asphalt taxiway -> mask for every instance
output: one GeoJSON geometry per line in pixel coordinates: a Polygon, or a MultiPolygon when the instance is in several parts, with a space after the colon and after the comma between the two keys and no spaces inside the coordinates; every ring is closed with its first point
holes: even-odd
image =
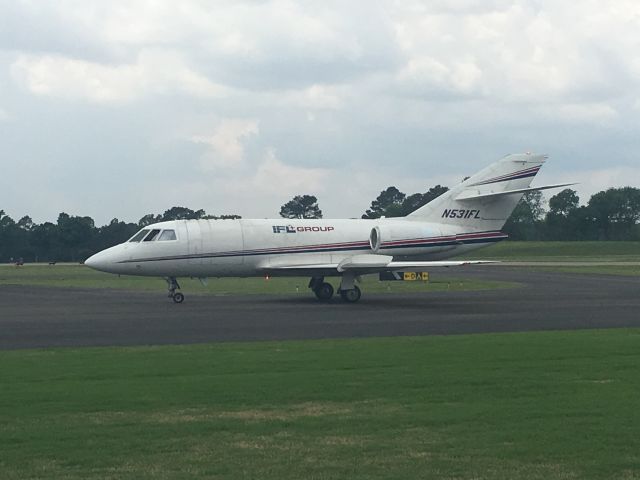
{"type": "Polygon", "coordinates": [[[309,291],[291,295],[254,295],[210,296],[188,295],[183,305],[174,304],[160,292],[150,292],[21,286],[0,286],[0,349],[47,347],[180,344],[227,341],[247,341],[445,334],[623,327],[640,327],[640,277],[559,273],[505,266],[500,268],[466,267],[461,271],[432,271],[432,279],[448,277],[499,280],[520,283],[518,288],[483,291],[453,291],[401,294],[371,294],[363,284],[363,298],[358,304],[343,304],[339,297],[326,304],[318,303],[309,291]]]}

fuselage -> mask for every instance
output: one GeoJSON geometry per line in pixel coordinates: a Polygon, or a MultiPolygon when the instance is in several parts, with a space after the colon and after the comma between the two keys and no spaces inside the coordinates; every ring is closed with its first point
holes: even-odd
{"type": "MultiPolygon", "coordinates": [[[[430,223],[402,218],[374,219],[300,219],[180,220],[163,222],[147,226],[128,241],[98,253],[87,260],[86,264],[96,269],[119,274],[173,277],[192,277],[259,276],[276,273],[281,275],[287,273],[275,267],[288,264],[335,264],[356,254],[376,253],[402,259],[440,260],[464,253],[506,238],[500,231],[482,231],[446,224],[430,223]]],[[[336,269],[326,269],[325,275],[337,275],[336,269]]],[[[318,268],[309,269],[309,274],[318,275],[318,268]]],[[[294,274],[303,275],[305,270],[298,268],[294,274]]]]}

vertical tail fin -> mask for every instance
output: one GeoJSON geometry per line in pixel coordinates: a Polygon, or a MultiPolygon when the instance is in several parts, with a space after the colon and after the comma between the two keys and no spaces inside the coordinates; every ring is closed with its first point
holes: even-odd
{"type": "Polygon", "coordinates": [[[449,224],[459,226],[463,225],[471,229],[479,231],[500,230],[527,189],[547,158],[545,155],[523,154],[511,154],[492,164],[427,204],[408,215],[406,219],[449,224]]]}

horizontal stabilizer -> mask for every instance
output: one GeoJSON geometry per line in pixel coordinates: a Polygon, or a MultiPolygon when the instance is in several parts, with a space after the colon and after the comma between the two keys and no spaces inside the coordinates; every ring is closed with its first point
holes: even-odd
{"type": "Polygon", "coordinates": [[[503,191],[489,192],[482,192],[478,189],[469,189],[464,191],[454,199],[458,201],[464,201],[485,198],[498,197],[508,195],[521,194],[535,191],[558,188],[574,185],[577,183],[567,183],[563,184],[558,184],[523,188],[503,191]]]}

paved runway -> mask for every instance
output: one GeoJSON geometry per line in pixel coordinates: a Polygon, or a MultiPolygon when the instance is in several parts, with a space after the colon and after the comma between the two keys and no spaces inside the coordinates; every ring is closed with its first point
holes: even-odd
{"type": "Polygon", "coordinates": [[[67,289],[15,286],[0,286],[0,349],[63,346],[178,344],[208,342],[444,334],[640,326],[640,277],[571,274],[534,271],[510,267],[499,268],[467,267],[463,271],[432,272],[432,278],[455,277],[496,279],[522,283],[522,288],[476,292],[438,292],[415,294],[368,294],[364,285],[362,300],[356,304],[344,304],[337,298],[329,304],[319,304],[311,294],[271,296],[203,296],[189,295],[182,305],[173,304],[162,292],[127,292],[115,290],[67,289]]]}

